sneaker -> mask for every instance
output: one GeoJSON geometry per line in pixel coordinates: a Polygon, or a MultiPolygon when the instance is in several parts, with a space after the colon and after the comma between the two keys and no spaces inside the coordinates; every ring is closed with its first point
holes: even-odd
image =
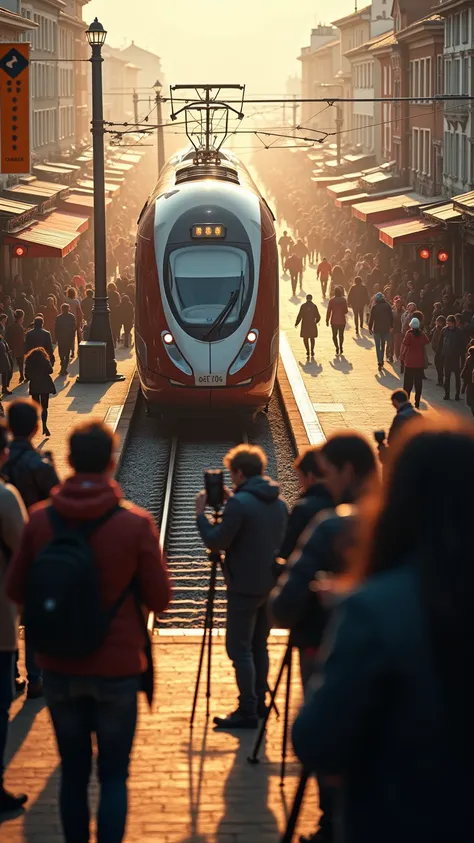
{"type": "Polygon", "coordinates": [[[26,687],[26,681],[18,678],[16,678],[15,681],[15,691],[17,696],[18,696],[22,695],[25,691],[26,687]]]}
{"type": "Polygon", "coordinates": [[[420,402],[415,402],[415,405],[414,405],[416,409],[419,409],[420,407],[420,402]]]}
{"type": "Polygon", "coordinates": [[[444,398],[443,399],[443,400],[448,401],[450,400],[450,396],[445,394],[444,398]]]}
{"type": "Polygon", "coordinates": [[[44,696],[43,681],[41,678],[36,681],[32,683],[28,683],[27,698],[28,700],[32,700],[40,698],[44,696]]]}
{"type": "Polygon", "coordinates": [[[26,794],[13,794],[1,787],[0,790],[0,814],[4,813],[17,811],[27,802],[28,798],[26,794]]]}
{"type": "Polygon", "coordinates": [[[238,709],[225,717],[214,717],[213,721],[217,728],[226,729],[258,729],[258,719],[257,715],[245,714],[238,709]]]}
{"type": "Polygon", "coordinates": [[[339,347],[337,346],[336,345],[335,350],[336,356],[339,355],[339,347]]]}

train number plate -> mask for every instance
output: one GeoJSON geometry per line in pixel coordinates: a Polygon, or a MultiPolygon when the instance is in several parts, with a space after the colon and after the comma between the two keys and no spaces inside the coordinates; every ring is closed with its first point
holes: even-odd
{"type": "Polygon", "coordinates": [[[195,382],[196,386],[209,387],[224,386],[226,383],[226,376],[219,374],[195,374],[195,382]]]}

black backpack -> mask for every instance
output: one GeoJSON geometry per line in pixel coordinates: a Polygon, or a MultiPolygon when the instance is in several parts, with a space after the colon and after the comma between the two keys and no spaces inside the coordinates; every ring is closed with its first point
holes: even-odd
{"type": "Polygon", "coordinates": [[[102,603],[98,570],[89,540],[93,533],[121,509],[119,504],[99,519],[71,528],[52,506],[47,509],[53,528],[53,536],[50,542],[42,548],[32,565],[28,577],[24,609],[24,621],[32,647],[37,653],[55,658],[78,659],[90,656],[100,648],[106,637],[111,621],[133,587],[131,582],[110,609],[105,612],[102,603]]]}

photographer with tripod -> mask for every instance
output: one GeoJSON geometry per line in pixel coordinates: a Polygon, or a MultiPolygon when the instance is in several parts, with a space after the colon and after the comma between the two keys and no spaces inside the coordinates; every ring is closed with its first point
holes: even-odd
{"type": "Polygon", "coordinates": [[[280,497],[278,485],[264,475],[267,460],[262,448],[244,444],[230,450],[224,459],[224,464],[229,471],[234,489],[233,494],[222,486],[226,503],[219,522],[211,523],[204,513],[209,493],[203,491],[196,498],[197,528],[207,548],[213,551],[225,551],[224,573],[227,589],[226,650],[235,670],[239,696],[238,708],[226,717],[215,717],[214,722],[219,728],[238,729],[258,727],[258,716],[264,716],[268,674],[267,640],[270,628],[267,612],[268,597],[274,585],[275,560],[284,535],[287,519],[287,506],[280,497]]]}
{"type": "MultiPolygon", "coordinates": [[[[270,598],[271,612],[279,626],[289,628],[291,641],[300,651],[301,670],[303,686],[306,691],[312,675],[320,670],[320,649],[324,633],[331,615],[331,608],[322,599],[318,581],[341,573],[344,569],[346,551],[352,542],[357,513],[355,505],[376,472],[373,452],[366,439],[356,433],[346,432],[331,437],[319,450],[318,462],[323,481],[336,507],[315,517],[303,534],[299,550],[292,557],[270,598]]],[[[319,781],[319,802],[322,813],[319,830],[311,838],[301,838],[308,843],[334,843],[332,790],[319,781]]]]}

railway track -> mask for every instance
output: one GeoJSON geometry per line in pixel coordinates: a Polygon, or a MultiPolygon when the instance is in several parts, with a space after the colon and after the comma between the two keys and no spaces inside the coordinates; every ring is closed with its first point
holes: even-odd
{"type": "MultiPolygon", "coordinates": [[[[173,600],[168,610],[155,621],[163,629],[202,628],[204,623],[206,598],[211,570],[206,550],[196,529],[194,503],[196,494],[203,488],[205,469],[222,467],[222,458],[230,448],[244,441],[262,445],[269,459],[268,473],[280,481],[283,493],[290,504],[294,498],[297,488],[291,465],[294,454],[279,403],[275,397],[268,418],[262,418],[248,428],[226,421],[224,430],[215,424],[200,424],[193,419],[189,425],[182,424],[170,433],[154,419],[147,418],[139,401],[119,479],[126,496],[150,511],[160,529],[160,540],[167,557],[173,584],[173,600]]],[[[223,627],[225,623],[224,580],[219,570],[214,605],[214,626],[223,627]]],[[[155,619],[150,618],[150,627],[155,619]]]]}

